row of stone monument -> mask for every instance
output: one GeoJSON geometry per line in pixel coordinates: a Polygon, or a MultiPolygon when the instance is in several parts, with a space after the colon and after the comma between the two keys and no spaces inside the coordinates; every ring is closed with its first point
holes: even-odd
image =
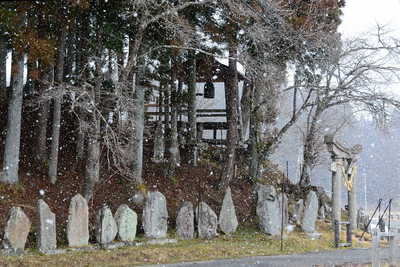
{"type": "MultiPolygon", "coordinates": [[[[274,187],[270,185],[264,185],[258,184],[256,187],[258,198],[256,211],[260,221],[260,226],[264,233],[270,235],[277,235],[281,233],[282,220],[284,225],[289,224],[288,201],[286,195],[282,195],[276,196],[276,192],[274,187]]],[[[304,211],[303,219],[301,223],[301,230],[305,232],[312,233],[315,231],[315,225],[318,214],[319,201],[317,195],[314,191],[310,191],[307,197],[306,204],[304,211]]],[[[296,204],[290,222],[296,224],[300,224],[301,216],[302,218],[304,204],[301,198],[296,204]]]]}
{"type": "MultiPolygon", "coordinates": [[[[176,226],[179,237],[186,239],[193,239],[195,218],[197,217],[198,237],[211,237],[217,235],[217,226],[225,234],[235,233],[238,223],[229,187],[225,195],[221,209],[219,219],[215,213],[206,203],[202,202],[195,209],[191,202],[183,202],[179,209],[176,221],[176,226]]],[[[133,242],[136,236],[137,220],[137,215],[127,204],[122,204],[113,215],[109,207],[105,206],[96,214],[95,233],[96,241],[101,245],[110,244],[118,234],[121,241],[128,243],[133,242]]],[[[283,202],[284,224],[288,223],[287,197],[277,197],[274,186],[258,184],[256,188],[258,196],[257,211],[262,231],[270,236],[280,234],[282,217],[281,208],[283,202]]],[[[165,238],[167,234],[167,220],[168,216],[166,200],[163,194],[157,191],[148,193],[143,211],[143,227],[146,237],[152,239],[165,238]]],[[[88,206],[85,199],[78,194],[72,198],[70,203],[67,227],[67,236],[69,247],[82,247],[88,245],[89,237],[89,219],[88,206]]],[[[30,228],[30,221],[21,208],[13,206],[8,214],[4,233],[3,244],[4,249],[14,252],[23,252],[30,228]]],[[[37,250],[49,254],[57,248],[56,239],[56,224],[55,215],[43,200],[39,200],[37,206],[37,213],[36,224],[37,228],[36,239],[37,250]]],[[[314,191],[310,191],[306,203],[301,229],[307,232],[314,232],[318,209],[318,198],[314,191]]],[[[299,223],[303,209],[303,201],[301,200],[297,203],[291,220],[295,223],[299,223]]]]}

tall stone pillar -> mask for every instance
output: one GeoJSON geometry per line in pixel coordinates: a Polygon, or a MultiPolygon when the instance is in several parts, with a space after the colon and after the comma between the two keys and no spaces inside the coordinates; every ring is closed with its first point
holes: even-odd
{"type": "Polygon", "coordinates": [[[338,156],[334,156],[333,161],[331,165],[332,177],[332,227],[335,220],[336,220],[340,222],[341,220],[341,188],[342,182],[341,184],[342,178],[341,167],[338,163],[342,164],[342,158],[338,156]]]}
{"type": "MultiPolygon", "coordinates": [[[[354,169],[352,188],[348,191],[348,212],[349,218],[351,221],[351,230],[357,230],[357,213],[356,194],[356,179],[355,181],[356,174],[354,169]]],[[[352,168],[349,168],[347,175],[348,175],[348,179],[350,179],[352,175],[352,168]]],[[[352,165],[355,166],[355,165],[356,164],[352,165]]]]}

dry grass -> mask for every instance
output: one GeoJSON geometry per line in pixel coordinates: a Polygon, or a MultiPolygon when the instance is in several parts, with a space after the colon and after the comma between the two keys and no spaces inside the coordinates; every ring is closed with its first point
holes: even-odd
{"type": "MultiPolygon", "coordinates": [[[[241,229],[231,236],[221,235],[215,238],[205,239],[179,240],[175,233],[170,234],[168,238],[177,238],[179,242],[175,244],[157,245],[147,245],[132,247],[126,247],[110,250],[93,250],[78,252],[68,250],[67,254],[55,255],[45,255],[33,249],[28,250],[29,255],[11,256],[4,256],[0,257],[0,266],[126,266],[156,264],[217,259],[267,255],[286,254],[315,251],[330,250],[334,249],[333,244],[333,230],[329,227],[330,223],[324,220],[317,220],[316,231],[322,234],[320,238],[311,238],[297,228],[293,232],[284,231],[283,242],[283,250],[281,251],[280,236],[270,237],[255,229],[241,229]]],[[[358,239],[354,238],[352,243],[358,247],[358,239]]],[[[345,239],[343,233],[341,238],[345,239]]]]}

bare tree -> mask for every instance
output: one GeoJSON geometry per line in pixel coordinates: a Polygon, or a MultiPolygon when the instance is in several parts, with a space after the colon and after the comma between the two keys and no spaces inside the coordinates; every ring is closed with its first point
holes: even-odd
{"type": "Polygon", "coordinates": [[[293,101],[293,110],[291,118],[283,125],[272,140],[268,150],[264,151],[264,156],[272,152],[284,134],[298,121],[302,114],[306,115],[305,133],[303,155],[303,166],[300,183],[303,187],[309,185],[311,180],[311,171],[318,158],[317,146],[321,121],[334,108],[346,105],[351,107],[349,114],[357,111],[367,112],[379,122],[385,122],[388,116],[388,106],[400,108],[399,98],[385,88],[399,81],[400,68],[393,59],[398,57],[400,51],[396,39],[386,38],[381,29],[375,37],[375,44],[371,36],[342,41],[333,39],[329,46],[324,49],[325,60],[320,60],[324,68],[310,61],[299,64],[297,69],[298,73],[293,87],[301,97],[297,97],[297,101],[293,101]]]}

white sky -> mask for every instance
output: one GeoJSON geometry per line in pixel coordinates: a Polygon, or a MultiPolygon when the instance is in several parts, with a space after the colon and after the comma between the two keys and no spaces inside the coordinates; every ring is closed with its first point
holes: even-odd
{"type": "MultiPolygon", "coordinates": [[[[400,28],[400,0],[347,0],[345,8],[343,10],[344,15],[342,24],[340,25],[339,30],[345,36],[355,35],[374,27],[377,21],[380,26],[391,22],[391,28],[400,28]]],[[[400,37],[400,30],[398,35],[400,37]]]]}
{"type": "MultiPolygon", "coordinates": [[[[343,21],[338,30],[343,34],[343,38],[350,38],[353,36],[359,36],[370,30],[376,31],[376,25],[382,26],[387,25],[386,30],[390,29],[392,31],[391,35],[396,38],[400,38],[400,0],[346,0],[346,5],[344,9],[342,9],[344,14],[342,18],[343,21]]],[[[393,83],[388,89],[395,93],[399,94],[400,91],[398,83],[393,83]]]]}

